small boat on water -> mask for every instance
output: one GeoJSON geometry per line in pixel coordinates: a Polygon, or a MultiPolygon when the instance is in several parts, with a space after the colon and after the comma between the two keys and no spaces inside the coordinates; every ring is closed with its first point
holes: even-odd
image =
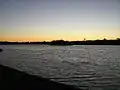
{"type": "Polygon", "coordinates": [[[4,49],[0,49],[0,52],[4,51],[2,50],[4,49]]]}

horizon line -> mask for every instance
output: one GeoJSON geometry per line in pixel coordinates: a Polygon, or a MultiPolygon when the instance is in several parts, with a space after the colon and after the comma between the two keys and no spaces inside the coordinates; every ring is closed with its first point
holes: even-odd
{"type": "Polygon", "coordinates": [[[90,41],[103,40],[119,40],[120,38],[110,39],[105,38],[101,39],[88,39],[84,38],[83,40],[69,40],[59,39],[49,40],[37,41],[15,41],[3,40],[1,41],[0,39],[0,42],[48,42],[61,40],[66,41],[90,41]]]}

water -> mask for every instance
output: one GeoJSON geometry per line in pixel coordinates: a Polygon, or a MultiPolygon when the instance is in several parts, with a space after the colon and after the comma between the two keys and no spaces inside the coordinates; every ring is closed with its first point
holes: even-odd
{"type": "Polygon", "coordinates": [[[4,50],[0,55],[0,63],[7,66],[23,71],[27,72],[27,73],[36,75],[41,76],[45,78],[48,78],[54,81],[70,85],[74,85],[85,90],[120,90],[120,46],[116,46],[92,45],[70,46],[59,46],[39,45],[0,45],[0,47],[4,50]]]}

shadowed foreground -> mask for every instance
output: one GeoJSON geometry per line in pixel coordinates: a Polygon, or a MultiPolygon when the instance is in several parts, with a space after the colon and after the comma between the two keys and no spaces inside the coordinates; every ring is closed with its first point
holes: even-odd
{"type": "Polygon", "coordinates": [[[0,53],[1,52],[4,50],[0,49],[0,53]]]}
{"type": "Polygon", "coordinates": [[[0,65],[0,82],[1,82],[0,86],[3,86],[1,87],[0,88],[0,90],[9,90],[7,89],[12,90],[81,90],[76,88],[75,88],[71,86],[57,83],[49,80],[47,79],[42,78],[37,76],[31,75],[29,75],[24,72],[18,71],[14,69],[12,69],[8,67],[0,65]]]}

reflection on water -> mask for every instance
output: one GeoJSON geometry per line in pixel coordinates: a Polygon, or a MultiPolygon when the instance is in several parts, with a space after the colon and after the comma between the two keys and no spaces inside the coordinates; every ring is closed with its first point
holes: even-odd
{"type": "Polygon", "coordinates": [[[75,46],[58,46],[38,45],[6,45],[8,46],[1,45],[0,48],[4,49],[4,52],[0,53],[0,63],[15,68],[19,70],[25,71],[28,73],[38,75],[46,78],[50,78],[52,80],[62,83],[71,85],[75,85],[83,89],[96,90],[120,90],[120,46],[105,46],[93,45],[95,46],[90,45],[86,46],[87,45],[75,46]]]}

